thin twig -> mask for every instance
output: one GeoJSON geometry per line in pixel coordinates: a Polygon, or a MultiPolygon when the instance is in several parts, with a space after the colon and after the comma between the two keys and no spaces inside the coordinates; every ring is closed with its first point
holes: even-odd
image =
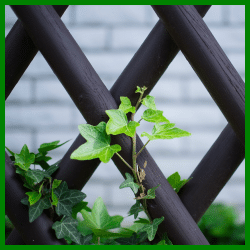
{"type": "Polygon", "coordinates": [[[137,158],[138,156],[143,150],[150,141],[149,139],[146,143],[136,155],[137,158]]]}
{"type": "Polygon", "coordinates": [[[123,162],[134,172],[134,170],[126,161],[120,154],[116,152],[116,153],[123,162]]]}

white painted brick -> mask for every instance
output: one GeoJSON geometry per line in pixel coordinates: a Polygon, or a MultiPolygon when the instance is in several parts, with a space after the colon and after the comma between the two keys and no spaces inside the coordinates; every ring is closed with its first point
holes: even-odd
{"type": "Polygon", "coordinates": [[[5,5],[5,21],[6,23],[10,23],[14,24],[16,22],[17,18],[15,14],[9,5],[5,5]]]}
{"type": "Polygon", "coordinates": [[[143,23],[145,20],[145,11],[144,6],[130,5],[83,5],[81,6],[77,6],[76,13],[76,17],[78,22],[81,22],[93,24],[115,24],[113,25],[124,23],[143,23]]]}
{"type": "Polygon", "coordinates": [[[8,102],[17,102],[21,101],[24,102],[28,102],[31,100],[32,96],[32,91],[31,86],[32,84],[30,80],[20,79],[19,81],[14,88],[8,98],[6,102],[6,105],[8,105],[8,102]]]}
{"type": "Polygon", "coordinates": [[[114,28],[112,32],[113,37],[112,42],[112,48],[119,49],[123,48],[134,49],[138,49],[151,31],[151,28],[145,27],[123,27],[125,28],[117,27],[119,28],[114,28]]]}
{"type": "Polygon", "coordinates": [[[243,53],[230,53],[228,56],[229,59],[237,71],[238,73],[242,73],[243,71],[245,74],[245,54],[243,53]]]}
{"type": "Polygon", "coordinates": [[[12,130],[7,130],[5,133],[5,146],[6,146],[12,151],[15,153],[20,153],[21,150],[24,144],[26,144],[31,151],[32,149],[32,135],[31,133],[27,131],[22,131],[16,130],[10,129],[12,130]]]}
{"type": "Polygon", "coordinates": [[[217,24],[221,23],[223,19],[222,16],[222,9],[225,7],[222,5],[212,5],[203,19],[206,23],[208,26],[212,24],[217,24]]]}
{"type": "Polygon", "coordinates": [[[97,73],[100,75],[104,74],[104,75],[108,74],[113,75],[116,79],[120,75],[123,70],[127,65],[131,59],[133,55],[133,53],[112,53],[112,54],[105,52],[101,53],[97,53],[99,54],[91,53],[85,53],[85,54],[97,73]]]}
{"type": "Polygon", "coordinates": [[[245,23],[245,5],[231,5],[230,8],[230,19],[231,23],[236,24],[234,23],[240,24],[238,23],[242,24],[245,23]]]}
{"type": "Polygon", "coordinates": [[[38,52],[33,60],[28,67],[24,74],[24,75],[28,76],[26,75],[37,77],[37,75],[50,74],[54,75],[54,74],[50,67],[40,52],[38,52]]]}
{"type": "Polygon", "coordinates": [[[106,33],[107,32],[105,28],[93,27],[72,27],[71,29],[70,27],[70,32],[78,44],[78,45],[84,49],[104,49],[105,45],[106,33]]]}
{"type": "Polygon", "coordinates": [[[168,79],[162,78],[164,79],[160,79],[157,84],[151,92],[150,95],[154,96],[156,105],[157,105],[158,101],[157,102],[158,99],[163,100],[170,101],[175,100],[181,100],[182,96],[182,91],[183,83],[181,83],[181,81],[177,79],[168,79]]]}
{"type": "Polygon", "coordinates": [[[6,108],[5,123],[8,126],[19,126],[36,127],[45,126],[43,127],[50,126],[56,126],[60,127],[62,125],[69,125],[71,116],[70,107],[56,107],[38,106],[32,105],[34,106],[21,106],[17,107],[13,106],[6,108]]]}
{"type": "Polygon", "coordinates": [[[38,79],[36,83],[36,94],[35,94],[37,102],[38,101],[67,101],[71,103],[73,102],[71,99],[69,95],[61,83],[58,79],[48,80],[50,79],[42,80],[38,79]]]}
{"type": "MultiPolygon", "coordinates": [[[[219,125],[220,123],[220,119],[222,115],[220,110],[219,109],[216,105],[204,105],[188,104],[184,105],[178,104],[171,105],[173,104],[163,105],[162,104],[157,106],[158,110],[163,110],[164,112],[165,117],[171,122],[175,123],[178,128],[178,126],[181,128],[185,130],[185,127],[189,126],[200,125],[198,126],[207,125],[212,126],[219,125]]],[[[192,134],[192,131],[188,131],[191,132],[192,134]]]]}
{"type": "Polygon", "coordinates": [[[245,28],[243,27],[212,27],[210,30],[224,51],[225,50],[236,49],[240,49],[244,50],[245,48],[245,28]]]}

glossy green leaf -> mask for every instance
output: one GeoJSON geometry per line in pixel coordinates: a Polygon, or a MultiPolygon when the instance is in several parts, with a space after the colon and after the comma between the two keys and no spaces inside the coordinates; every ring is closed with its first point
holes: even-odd
{"type": "Polygon", "coordinates": [[[60,222],[58,221],[53,224],[52,229],[54,229],[56,234],[56,237],[59,239],[66,237],[68,237],[73,241],[78,244],[81,244],[80,237],[81,239],[81,234],[77,229],[78,221],[70,217],[64,217],[60,222]]]}
{"type": "Polygon", "coordinates": [[[51,176],[59,167],[59,163],[62,161],[60,160],[50,166],[46,169],[46,173],[51,176]]]}
{"type": "Polygon", "coordinates": [[[163,115],[163,111],[150,109],[148,109],[144,111],[142,116],[141,118],[146,121],[156,123],[160,123],[162,122],[169,123],[169,120],[164,117],[163,115]]]}
{"type": "Polygon", "coordinates": [[[128,124],[128,120],[126,114],[123,110],[118,109],[116,110],[106,110],[106,113],[109,117],[110,118],[107,124],[106,131],[108,135],[111,134],[116,135],[124,133],[125,134],[128,136],[133,137],[135,133],[136,129],[140,124],[138,122],[132,121],[131,120],[128,124]]]}
{"type": "Polygon", "coordinates": [[[136,200],[136,203],[130,208],[129,212],[129,216],[132,215],[134,215],[134,219],[136,219],[138,216],[139,212],[143,211],[143,208],[139,200],[136,200]]]}
{"type": "Polygon", "coordinates": [[[51,196],[52,200],[52,205],[57,206],[58,202],[58,199],[55,193],[54,194],[54,189],[55,189],[60,185],[62,181],[60,180],[54,179],[52,186],[51,196]]]}
{"type": "Polygon", "coordinates": [[[158,245],[167,245],[165,241],[166,240],[161,240],[161,241],[156,244],[158,245]]]}
{"type": "Polygon", "coordinates": [[[120,151],[121,149],[120,145],[116,144],[114,145],[110,145],[110,141],[111,141],[110,135],[107,135],[106,130],[106,123],[104,122],[100,122],[97,126],[93,126],[88,124],[83,124],[78,126],[81,135],[88,141],[82,145],[72,153],[70,157],[71,159],[84,160],[90,160],[95,158],[99,158],[102,162],[106,163],[112,158],[115,153],[120,151]]]}
{"type": "Polygon", "coordinates": [[[80,211],[84,219],[83,223],[81,225],[86,226],[92,230],[95,229],[102,229],[106,230],[120,227],[120,223],[122,222],[123,218],[122,216],[111,216],[109,215],[106,207],[101,197],[98,197],[94,203],[91,213],[89,213],[85,210],[84,209],[80,211]]]}
{"type": "Polygon", "coordinates": [[[135,113],[135,107],[131,105],[131,102],[129,98],[127,97],[120,97],[121,103],[119,106],[119,109],[123,111],[124,111],[125,115],[126,114],[129,112],[135,113]]]}
{"type": "Polygon", "coordinates": [[[109,238],[113,237],[111,238],[126,237],[131,237],[132,233],[132,231],[130,230],[120,232],[116,233],[117,232],[111,232],[107,230],[101,229],[92,229],[92,230],[95,235],[95,236],[100,237],[109,238]]]}
{"type": "Polygon", "coordinates": [[[179,183],[181,179],[181,178],[178,172],[176,172],[174,173],[167,178],[167,180],[174,190],[176,188],[179,183]]]}
{"type": "Polygon", "coordinates": [[[39,193],[37,192],[26,192],[26,196],[27,194],[29,198],[28,199],[28,200],[30,204],[30,206],[31,206],[37,202],[38,202],[42,195],[39,191],[39,193]]]}
{"type": "Polygon", "coordinates": [[[5,146],[5,147],[12,156],[16,155],[15,154],[15,153],[11,151],[8,147],[5,146]]]}
{"type": "Polygon", "coordinates": [[[139,220],[134,221],[134,223],[141,223],[146,224],[150,224],[150,221],[148,219],[142,218],[137,219],[139,220]]]}
{"type": "Polygon", "coordinates": [[[134,179],[129,173],[125,173],[126,177],[126,180],[123,182],[122,183],[119,187],[121,189],[126,187],[130,187],[135,194],[137,193],[140,186],[136,183],[135,184],[134,179]]]}
{"type": "Polygon", "coordinates": [[[27,176],[32,179],[35,183],[37,183],[41,182],[44,178],[45,177],[50,178],[50,176],[45,172],[41,170],[37,169],[29,169],[26,174],[26,176],[27,176]]]}
{"type": "Polygon", "coordinates": [[[147,232],[149,241],[152,241],[154,238],[159,225],[164,219],[163,215],[161,218],[157,218],[153,220],[152,224],[144,224],[144,227],[141,229],[140,230],[142,233],[143,231],[147,232]]]}
{"type": "Polygon", "coordinates": [[[179,182],[175,190],[177,193],[178,193],[183,186],[190,180],[193,178],[188,178],[190,179],[184,179],[179,182]]]}
{"type": "Polygon", "coordinates": [[[63,145],[69,141],[69,140],[59,145],[57,144],[61,141],[54,141],[50,143],[45,143],[41,144],[39,148],[38,149],[38,150],[41,154],[46,155],[48,151],[50,151],[59,147],[63,145]]]}
{"type": "Polygon", "coordinates": [[[51,207],[51,205],[50,201],[48,197],[44,197],[37,201],[34,205],[30,206],[29,207],[29,220],[30,224],[32,222],[41,215],[44,209],[47,209],[51,207]]]}
{"type": "Polygon", "coordinates": [[[66,182],[64,182],[66,181],[62,182],[58,188],[54,189],[54,193],[56,196],[58,200],[58,202],[56,208],[56,212],[59,216],[62,215],[66,215],[71,216],[72,212],[72,207],[81,201],[86,197],[86,194],[82,193],[81,191],[72,189],[68,189],[68,186],[66,182]]]}
{"type": "Polygon", "coordinates": [[[80,201],[79,203],[75,205],[72,209],[72,217],[75,219],[77,219],[77,213],[81,211],[83,209],[84,209],[89,212],[91,212],[91,209],[88,207],[87,206],[88,202],[80,201]]]}
{"type": "Polygon", "coordinates": [[[26,144],[25,144],[22,149],[20,153],[21,154],[14,154],[15,156],[15,165],[17,165],[22,169],[26,171],[27,171],[32,163],[34,163],[35,159],[35,155],[34,153],[30,153],[28,148],[26,144]]]}
{"type": "Polygon", "coordinates": [[[148,95],[144,98],[143,97],[142,104],[148,108],[149,109],[156,110],[155,99],[155,97],[148,95]]]}
{"type": "Polygon", "coordinates": [[[143,138],[143,136],[147,136],[149,140],[164,139],[171,139],[188,136],[192,135],[189,132],[182,130],[178,128],[174,128],[175,124],[171,123],[166,124],[162,124],[156,123],[153,128],[152,133],[152,135],[148,134],[147,132],[143,132],[141,135],[143,138]]]}
{"type": "Polygon", "coordinates": [[[154,199],[155,197],[155,191],[160,185],[159,183],[157,186],[152,188],[147,191],[147,195],[146,195],[140,199],[154,199]]]}

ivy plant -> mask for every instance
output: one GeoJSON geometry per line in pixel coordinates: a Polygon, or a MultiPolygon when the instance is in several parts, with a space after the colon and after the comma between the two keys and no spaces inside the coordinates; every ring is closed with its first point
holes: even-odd
{"type": "MultiPolygon", "coordinates": [[[[83,201],[87,195],[78,190],[70,189],[65,181],[54,179],[52,175],[58,169],[60,161],[51,165],[47,162],[52,159],[47,153],[65,144],[66,142],[59,144],[59,141],[41,144],[37,153],[30,152],[26,144],[24,145],[19,154],[13,153],[10,149],[6,147],[11,155],[10,157],[16,168],[16,173],[20,175],[26,188],[31,191],[26,192],[26,197],[20,201],[29,207],[29,221],[31,223],[39,217],[44,210],[48,210],[51,219],[55,222],[52,227],[55,231],[55,234],[58,239],[64,238],[68,244],[79,245],[143,245],[147,244],[154,239],[159,225],[163,222],[164,217],[152,219],[147,209],[147,200],[156,198],[156,190],[160,185],[147,189],[142,185],[146,175],[145,169],[148,163],[145,161],[143,166],[137,165],[137,158],[150,141],[161,139],[172,139],[192,135],[188,132],[178,128],[163,115],[163,111],[157,109],[153,96],[148,95],[144,96],[147,87],[137,87],[135,92],[139,94],[137,104],[133,107],[128,97],[120,97],[121,102],[118,109],[105,110],[109,119],[107,123],[101,122],[95,126],[88,124],[82,124],[78,126],[80,133],[87,141],[71,154],[70,158],[76,160],[88,160],[99,158],[101,162],[108,163],[115,153],[131,171],[125,172],[125,179],[119,187],[120,189],[128,187],[132,190],[135,196],[135,203],[128,212],[128,216],[134,216],[135,221],[129,228],[124,228],[120,225],[125,218],[119,215],[110,216],[104,202],[99,196],[94,203],[92,209],[87,206],[88,202],[83,201]],[[132,166],[118,153],[123,149],[117,144],[111,145],[111,136],[124,134],[132,138],[132,166]],[[142,120],[149,122],[154,124],[151,134],[144,132],[140,136],[145,136],[149,139],[144,146],[136,153],[136,130],[142,120]],[[135,121],[135,114],[141,104],[145,106],[146,110],[138,121],[135,121]],[[145,212],[148,218],[147,219],[138,217],[141,211],[145,212]],[[128,118],[128,114],[132,116],[129,122],[128,118]],[[40,169],[36,169],[36,165],[40,165],[40,169]],[[80,217],[76,216],[80,213],[80,217]]],[[[176,193],[190,179],[182,181],[178,171],[166,178],[176,193]]],[[[156,244],[161,245],[169,245],[171,242],[166,235],[156,244]]]]}

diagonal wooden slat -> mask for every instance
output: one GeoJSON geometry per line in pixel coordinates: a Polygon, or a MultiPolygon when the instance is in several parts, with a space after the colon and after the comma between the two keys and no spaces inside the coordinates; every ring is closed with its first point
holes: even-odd
{"type": "MultiPolygon", "coordinates": [[[[93,69],[68,31],[59,18],[55,14],[54,10],[49,6],[12,6],[13,10],[22,21],[26,29],[32,36],[33,41],[37,46],[56,74],[87,121],[91,124],[95,124],[99,119],[104,120],[106,119],[104,110],[118,107],[109,92],[102,84],[100,79],[93,69]],[[51,45],[45,47],[45,41],[51,45]],[[36,31],[39,27],[39,33],[36,31]],[[93,113],[96,113],[94,118],[93,113]]],[[[155,169],[151,169],[156,171],[161,179],[161,184],[165,189],[159,187],[158,196],[153,203],[159,204],[157,217],[163,215],[165,218],[164,226],[168,225],[168,233],[173,242],[177,244],[209,244],[180,201],[178,197],[164,177],[158,167],[155,169]],[[169,207],[164,207],[167,202],[169,207]]],[[[119,141],[123,148],[131,148],[131,141],[124,136],[117,136],[115,141],[119,141]]],[[[150,175],[150,170],[148,170],[148,178],[146,181],[151,188],[158,180],[154,176],[150,175]]],[[[155,217],[154,210],[154,204],[148,206],[153,218],[155,217]]],[[[143,158],[143,152],[138,159],[143,158]]],[[[128,153],[124,149],[123,154],[128,153]]],[[[144,152],[144,157],[148,156],[144,152]]],[[[122,172],[122,169],[118,169],[122,172]]]]}
{"type": "MultiPolygon", "coordinates": [[[[21,21],[18,19],[8,34],[5,40],[5,100],[6,100],[17,83],[37,53],[38,50],[25,30],[22,25],[21,21]]],[[[68,5],[55,5],[54,8],[60,17],[62,16],[66,9],[67,9],[68,5]]]]}
{"type": "Polygon", "coordinates": [[[228,121],[241,141],[244,146],[245,143],[245,84],[236,70],[206,25],[193,6],[175,5],[162,6],[154,5],[152,7],[163,22],[169,33],[193,68],[228,121]]]}

